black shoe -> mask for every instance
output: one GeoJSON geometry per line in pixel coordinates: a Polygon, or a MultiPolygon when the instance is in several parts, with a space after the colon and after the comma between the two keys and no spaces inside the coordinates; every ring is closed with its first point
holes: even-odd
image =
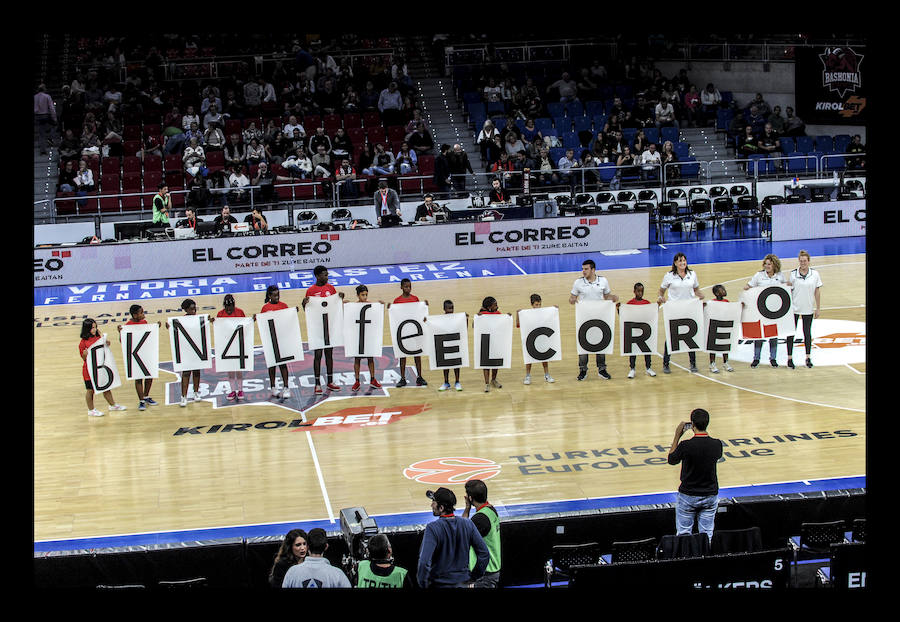
{"type": "Polygon", "coordinates": [[[407,381],[405,377],[404,376],[401,380],[397,382],[395,386],[399,388],[399,387],[403,387],[407,385],[407,381]]]}
{"type": "Polygon", "coordinates": [[[609,380],[611,377],[609,373],[605,370],[598,370],[598,375],[602,378],[609,380]]]}
{"type": "Polygon", "coordinates": [[[416,380],[416,385],[419,386],[427,386],[427,382],[422,377],[418,377],[416,380]]]}
{"type": "Polygon", "coordinates": [[[760,361],[758,359],[754,359],[751,364],[751,368],[756,368],[759,364],[760,361]]]}
{"type": "Polygon", "coordinates": [[[795,366],[792,360],[793,359],[788,359],[787,363],[787,367],[791,369],[795,369],[795,366]]]}
{"type": "Polygon", "coordinates": [[[581,369],[577,377],[577,380],[580,381],[584,380],[587,372],[585,368],[582,371],[581,369]]]}
{"type": "Polygon", "coordinates": [[[806,365],[808,368],[812,368],[813,366],[810,359],[806,359],[806,365]]]}
{"type": "Polygon", "coordinates": [[[778,366],[777,361],[774,359],[770,359],[770,362],[771,366],[777,368],[778,366]]]}

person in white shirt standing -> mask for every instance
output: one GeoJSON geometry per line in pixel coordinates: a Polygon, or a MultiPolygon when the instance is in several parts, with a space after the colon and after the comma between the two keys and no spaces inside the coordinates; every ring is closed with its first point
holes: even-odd
{"type": "MultiPolygon", "coordinates": [[[[582,264],[582,276],[575,281],[570,293],[569,304],[575,304],[579,301],[586,300],[610,300],[618,303],[618,296],[611,293],[608,281],[605,277],[596,274],[596,263],[591,259],[585,259],[582,264]]],[[[612,379],[606,368],[605,354],[597,354],[596,359],[599,377],[607,379],[612,379]]],[[[580,354],[578,358],[579,372],[576,380],[583,381],[587,374],[588,354],[580,354]]]]}
{"type": "MultiPolygon", "coordinates": [[[[763,261],[763,270],[756,273],[744,287],[744,291],[754,287],[764,287],[772,285],[787,285],[786,279],[781,273],[781,263],[779,258],[773,254],[767,254],[763,261]]],[[[778,367],[776,359],[778,338],[774,337],[769,340],[769,345],[770,363],[772,367],[778,367]]],[[[751,364],[751,368],[756,368],[760,361],[760,357],[764,340],[754,340],[754,356],[751,364]]]]}
{"type": "MultiPolygon", "coordinates": [[[[820,309],[820,289],[822,282],[818,272],[810,267],[811,257],[807,251],[801,250],[798,257],[799,267],[791,271],[788,284],[792,289],[792,299],[795,322],[795,327],[800,318],[802,318],[807,367],[813,368],[810,356],[812,343],[811,327],[813,319],[819,317],[820,309]]],[[[794,342],[794,337],[789,337],[787,341],[788,367],[794,369],[792,357],[794,342]]]]}
{"type": "MultiPolygon", "coordinates": [[[[658,296],[658,304],[664,304],[667,291],[669,300],[688,300],[695,297],[702,300],[704,296],[700,291],[698,278],[695,272],[688,267],[685,253],[678,252],[674,257],[671,271],[666,273],[661,284],[658,296]]],[[[671,373],[669,366],[670,358],[666,343],[664,347],[663,366],[663,372],[667,374],[671,373]]],[[[694,374],[698,371],[695,352],[689,352],[690,372],[694,374]]]]}

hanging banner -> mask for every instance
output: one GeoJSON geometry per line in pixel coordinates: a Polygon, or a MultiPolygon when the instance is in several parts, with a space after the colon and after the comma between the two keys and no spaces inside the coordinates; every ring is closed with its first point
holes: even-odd
{"type": "Polygon", "coordinates": [[[308,348],[312,350],[324,348],[330,348],[343,345],[343,301],[337,293],[327,297],[320,297],[314,296],[310,297],[305,308],[308,348]]]}
{"type": "Polygon", "coordinates": [[[155,323],[147,324],[124,325],[120,333],[120,338],[126,377],[129,380],[139,380],[159,377],[159,325],[155,323]]]}
{"type": "Polygon", "coordinates": [[[375,302],[351,302],[343,305],[343,336],[344,352],[347,357],[377,357],[382,355],[384,314],[385,305],[375,302]]]}
{"type": "Polygon", "coordinates": [[[867,47],[857,46],[813,46],[795,48],[795,71],[796,115],[807,124],[848,125],[864,126],[869,116],[866,110],[868,73],[869,61],[863,61],[868,55],[867,47]]]}
{"type": "Polygon", "coordinates": [[[93,389],[98,394],[121,386],[121,379],[111,350],[107,344],[107,334],[102,334],[100,339],[96,340],[87,350],[87,367],[93,389]]]}
{"type": "Polygon", "coordinates": [[[213,332],[215,348],[215,367],[217,372],[253,371],[254,349],[253,318],[247,317],[230,318],[226,317],[214,318],[213,325],[213,332]]]}
{"type": "Polygon", "coordinates": [[[169,338],[173,361],[173,371],[177,372],[207,369],[212,367],[212,354],[210,332],[210,325],[207,314],[168,317],[169,333],[169,338]]]}
{"type": "Polygon", "coordinates": [[[510,314],[483,314],[475,316],[473,324],[474,342],[475,369],[489,369],[510,368],[512,356],[512,338],[513,320],[510,314]]]}
{"type": "Polygon", "coordinates": [[[256,314],[257,328],[261,339],[267,367],[273,367],[297,360],[303,360],[304,356],[298,315],[295,307],[288,308],[256,314]]]}
{"type": "MultiPolygon", "coordinates": [[[[467,314],[463,312],[449,314],[429,315],[425,322],[425,328],[426,342],[424,352],[429,358],[431,370],[453,369],[459,367],[469,367],[468,324],[467,314]]],[[[412,303],[405,303],[402,307],[412,303]]]]}
{"type": "Polygon", "coordinates": [[[744,304],[741,317],[741,330],[743,339],[766,339],[774,337],[783,337],[796,333],[792,310],[791,290],[781,284],[762,287],[755,287],[743,291],[741,299],[744,304]]]}
{"type": "Polygon", "coordinates": [[[741,311],[742,307],[741,302],[721,302],[712,300],[707,302],[703,309],[706,341],[704,350],[709,353],[722,354],[729,354],[737,348],[740,334],[741,311]]]}
{"type": "Polygon", "coordinates": [[[613,348],[615,321],[615,303],[609,300],[588,300],[575,303],[575,315],[577,352],[579,355],[586,354],[612,354],[613,348]]]}
{"type": "Polygon", "coordinates": [[[688,300],[670,300],[662,305],[667,347],[670,354],[703,351],[705,344],[705,327],[702,301],[698,298],[692,298],[688,300]]]}
{"type": "Polygon", "coordinates": [[[388,310],[391,339],[393,344],[394,356],[398,358],[423,355],[426,348],[425,319],[428,315],[428,306],[423,301],[392,304],[388,310]]]}
{"type": "Polygon", "coordinates": [[[620,352],[621,356],[633,356],[653,354],[658,354],[658,331],[659,317],[658,313],[659,305],[655,302],[641,305],[620,304],[619,310],[620,352]]]}
{"type": "Polygon", "coordinates": [[[519,310],[518,315],[524,363],[538,363],[562,360],[562,353],[559,311],[556,306],[546,307],[519,310]]]}

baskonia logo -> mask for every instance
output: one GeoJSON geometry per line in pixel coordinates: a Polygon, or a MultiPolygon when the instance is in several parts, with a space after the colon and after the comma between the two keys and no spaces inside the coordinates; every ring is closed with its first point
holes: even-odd
{"type": "Polygon", "coordinates": [[[464,483],[472,479],[486,480],[495,477],[500,473],[501,465],[492,460],[476,457],[445,457],[421,460],[408,466],[403,472],[404,476],[412,480],[426,484],[443,484],[448,485],[464,483]]]}
{"type": "Polygon", "coordinates": [[[822,82],[824,87],[836,92],[842,98],[847,92],[854,93],[861,85],[861,75],[859,68],[864,56],[856,54],[851,48],[829,47],[819,57],[823,65],[822,82]]]}
{"type": "MultiPolygon", "coordinates": [[[[341,387],[341,391],[329,392],[326,388],[323,394],[314,394],[313,354],[305,351],[303,360],[288,363],[288,387],[290,394],[286,399],[273,398],[264,353],[260,347],[254,350],[254,372],[243,372],[243,384],[244,398],[238,401],[228,400],[226,396],[232,389],[229,382],[228,372],[211,369],[202,370],[199,396],[201,400],[212,403],[215,409],[239,405],[273,405],[300,413],[305,412],[323,402],[333,398],[388,396],[387,388],[395,387],[400,378],[392,347],[384,347],[381,356],[375,358],[375,370],[382,388],[371,388],[367,366],[364,361],[360,372],[361,388],[356,392],[350,391],[354,382],[353,359],[344,356],[342,347],[335,347],[333,352],[334,368],[334,383],[341,387]]],[[[181,397],[181,379],[166,384],[166,405],[178,404],[181,397]]],[[[174,372],[172,362],[160,362],[160,369],[181,376],[179,372],[174,372]]],[[[279,391],[283,388],[280,370],[276,370],[276,387],[279,391]]],[[[326,368],[323,360],[321,365],[322,381],[325,376],[326,368]]]]}

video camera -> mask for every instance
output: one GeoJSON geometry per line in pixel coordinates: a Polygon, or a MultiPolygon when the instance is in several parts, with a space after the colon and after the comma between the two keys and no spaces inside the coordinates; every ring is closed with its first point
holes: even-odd
{"type": "Polygon", "coordinates": [[[349,553],[343,557],[342,564],[343,569],[353,583],[356,576],[356,569],[359,561],[367,559],[368,555],[368,539],[378,533],[378,527],[374,519],[368,516],[364,508],[359,507],[340,509],[340,521],[342,534],[347,545],[349,553]]]}

